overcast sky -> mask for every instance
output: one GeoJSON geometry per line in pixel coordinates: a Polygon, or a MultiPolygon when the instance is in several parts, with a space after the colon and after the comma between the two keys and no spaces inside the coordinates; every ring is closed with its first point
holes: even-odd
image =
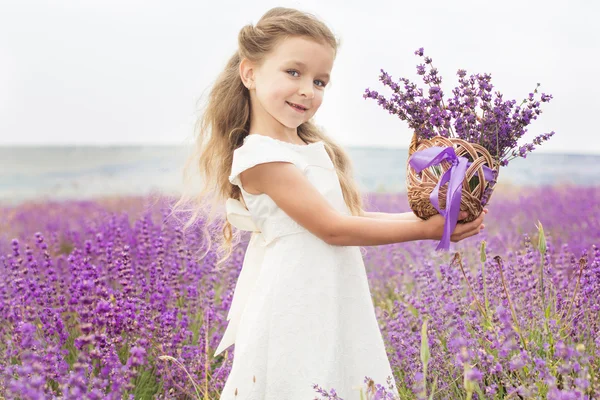
{"type": "Polygon", "coordinates": [[[597,26],[600,4],[590,1],[519,0],[487,1],[363,1],[209,1],[89,0],[55,1],[0,1],[0,145],[23,144],[187,144],[191,139],[199,101],[203,101],[214,79],[236,48],[238,31],[244,24],[255,23],[271,7],[284,5],[311,12],[323,19],[342,42],[332,73],[332,80],[315,120],[341,145],[407,147],[411,135],[406,123],[379,107],[374,100],[361,98],[366,87],[389,96],[390,91],[378,81],[380,67],[394,77],[405,76],[424,86],[414,67],[422,60],[413,54],[416,49],[423,46],[444,79],[442,86],[448,96],[457,82],[456,71],[461,67],[469,73],[492,73],[492,84],[508,98],[519,102],[541,82],[540,91],[554,95],[552,102],[542,104],[543,114],[530,125],[526,139],[554,130],[557,134],[540,150],[600,154],[600,133],[595,119],[600,109],[600,98],[597,93],[600,31],[597,26]]]}

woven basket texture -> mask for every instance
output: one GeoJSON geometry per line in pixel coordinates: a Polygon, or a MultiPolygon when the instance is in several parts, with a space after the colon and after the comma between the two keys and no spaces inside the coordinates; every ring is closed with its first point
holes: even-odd
{"type": "MultiPolygon", "coordinates": [[[[462,187],[461,204],[460,209],[468,212],[468,217],[462,221],[467,222],[473,221],[482,211],[481,199],[486,189],[490,184],[485,178],[482,166],[484,165],[493,170],[498,171],[498,165],[487,150],[483,146],[457,138],[448,138],[441,136],[436,136],[430,139],[419,139],[414,132],[409,149],[409,158],[414,152],[435,146],[447,147],[452,145],[457,156],[466,157],[472,164],[467,168],[462,187]]],[[[407,161],[407,188],[409,204],[414,213],[423,220],[439,213],[430,202],[430,195],[443,174],[452,167],[452,163],[444,159],[437,167],[429,167],[417,173],[407,161]]],[[[444,184],[439,190],[439,205],[441,209],[445,209],[448,184],[444,184]]],[[[488,204],[494,190],[488,194],[488,204]]]]}

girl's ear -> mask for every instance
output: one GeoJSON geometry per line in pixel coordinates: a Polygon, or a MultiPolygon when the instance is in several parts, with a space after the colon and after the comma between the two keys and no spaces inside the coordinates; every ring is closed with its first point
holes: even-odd
{"type": "Polygon", "coordinates": [[[239,67],[239,71],[241,79],[244,85],[250,90],[254,88],[254,66],[247,58],[243,58],[240,63],[239,67]]]}

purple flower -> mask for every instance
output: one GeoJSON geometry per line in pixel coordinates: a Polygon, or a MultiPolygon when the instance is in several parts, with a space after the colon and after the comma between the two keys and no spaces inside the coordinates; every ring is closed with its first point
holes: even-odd
{"type": "MultiPolygon", "coordinates": [[[[494,86],[491,82],[491,74],[486,73],[467,76],[465,69],[458,69],[459,85],[452,90],[452,97],[446,98],[440,87],[443,78],[432,64],[432,58],[425,56],[423,64],[417,64],[417,73],[428,87],[428,98],[423,97],[423,90],[406,78],[399,78],[397,83],[381,68],[380,81],[395,93],[389,100],[378,92],[367,90],[363,98],[375,98],[379,105],[392,114],[407,122],[410,129],[415,131],[418,138],[429,139],[437,135],[445,137],[456,137],[483,146],[495,160],[498,166],[507,166],[510,161],[517,157],[526,158],[528,153],[534,150],[536,145],[548,140],[554,133],[540,135],[534,139],[533,143],[519,145],[518,141],[527,131],[526,127],[541,114],[540,104],[549,102],[552,98],[551,94],[542,93],[539,101],[536,97],[540,83],[518,106],[516,100],[503,100],[503,94],[496,90],[492,95],[494,86]]],[[[414,52],[419,58],[424,56],[423,47],[414,52]]]]}
{"type": "Polygon", "coordinates": [[[29,348],[35,345],[38,342],[33,338],[36,332],[36,328],[33,324],[29,323],[22,323],[20,327],[19,332],[21,336],[21,347],[25,348],[29,348]]]}
{"type": "Polygon", "coordinates": [[[481,381],[483,377],[483,373],[476,368],[473,368],[467,372],[467,379],[471,381],[475,381],[479,382],[481,381]]]}
{"type": "MultiPolygon", "coordinates": [[[[208,391],[208,397],[217,397],[230,373],[235,349],[214,358],[213,353],[222,336],[247,242],[235,247],[229,265],[222,271],[215,271],[216,253],[209,251],[201,261],[192,255],[205,244],[201,229],[183,235],[175,222],[124,212],[131,200],[123,200],[114,215],[94,201],[43,204],[34,209],[27,207],[0,208],[0,222],[16,240],[0,240],[0,330],[4,339],[0,354],[5,362],[0,370],[0,398],[120,399],[129,394],[148,391],[151,398],[176,398],[194,395],[194,386],[183,369],[158,357],[172,356],[208,391]]],[[[375,312],[393,370],[399,373],[388,382],[365,381],[378,399],[392,400],[390,385],[411,398],[466,398],[466,390],[456,383],[467,365],[475,366],[464,378],[476,383],[487,398],[502,396],[539,397],[539,385],[543,385],[548,399],[583,398],[599,391],[598,383],[589,377],[600,354],[600,321],[591,317],[600,311],[600,253],[597,215],[590,212],[600,195],[600,187],[545,187],[513,193],[500,191],[494,194],[494,212],[489,215],[490,232],[483,232],[478,241],[456,243],[456,250],[464,255],[464,274],[457,264],[431,252],[419,241],[372,248],[364,261],[375,300],[375,312]],[[421,360],[421,328],[424,317],[429,320],[427,336],[430,353],[426,375],[421,360]],[[547,253],[540,253],[531,221],[543,222],[547,253]],[[546,291],[549,316],[544,306],[538,279],[543,272],[546,291]]],[[[369,200],[373,210],[388,212],[409,212],[406,193],[372,193],[369,200]]],[[[433,107],[445,123],[442,107],[433,105],[428,93],[414,90],[411,94],[433,107]]],[[[339,387],[317,394],[331,400],[347,388],[339,387]]],[[[160,216],[166,205],[161,203],[151,214],[160,216]]],[[[143,199],[134,208],[143,210],[143,199]]]]}

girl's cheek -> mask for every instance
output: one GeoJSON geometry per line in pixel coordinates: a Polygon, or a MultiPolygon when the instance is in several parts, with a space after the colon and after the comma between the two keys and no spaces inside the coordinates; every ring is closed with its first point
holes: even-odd
{"type": "Polygon", "coordinates": [[[316,106],[320,106],[322,104],[323,100],[323,93],[319,93],[315,98],[315,100],[317,100],[316,104],[318,105],[316,106]]]}

